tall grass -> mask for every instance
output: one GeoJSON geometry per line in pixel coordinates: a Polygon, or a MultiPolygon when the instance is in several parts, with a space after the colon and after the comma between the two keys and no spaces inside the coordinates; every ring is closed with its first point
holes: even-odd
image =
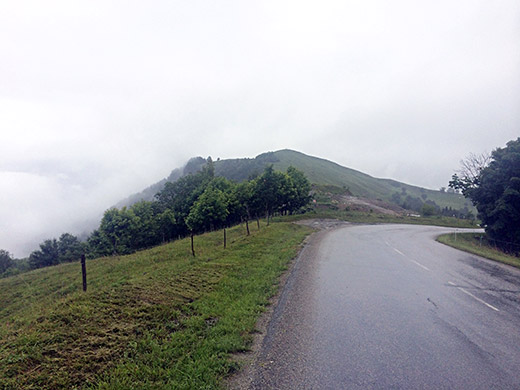
{"type": "Polygon", "coordinates": [[[463,233],[459,233],[457,234],[448,234],[442,235],[437,238],[437,241],[461,250],[510,265],[520,268],[520,259],[519,257],[507,254],[490,244],[485,237],[485,234],[463,233]]]}

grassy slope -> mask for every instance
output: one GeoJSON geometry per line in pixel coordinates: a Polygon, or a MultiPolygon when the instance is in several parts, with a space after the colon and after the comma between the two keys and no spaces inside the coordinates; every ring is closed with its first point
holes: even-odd
{"type": "Polygon", "coordinates": [[[472,207],[469,201],[465,199],[462,195],[443,193],[414,186],[387,179],[379,179],[349,168],[344,167],[330,161],[306,155],[302,153],[290,150],[274,151],[274,155],[279,161],[274,164],[275,168],[281,170],[286,170],[288,166],[292,165],[304,172],[312,183],[318,184],[333,185],[339,187],[347,186],[354,195],[376,199],[390,200],[391,195],[396,192],[401,193],[402,189],[406,189],[406,193],[415,197],[420,197],[424,194],[428,197],[426,198],[435,201],[440,207],[451,207],[455,209],[461,209],[466,205],[471,209],[472,207]]]}
{"type": "Polygon", "coordinates": [[[442,235],[437,238],[437,241],[461,250],[471,253],[520,268],[520,258],[506,254],[499,250],[488,244],[484,238],[481,246],[480,238],[481,234],[467,233],[460,233],[455,236],[451,234],[442,235]]]}
{"type": "MultiPolygon", "coordinates": [[[[291,165],[303,171],[313,184],[331,185],[340,188],[344,187],[349,188],[353,195],[375,199],[389,200],[394,193],[402,193],[403,189],[406,190],[406,194],[416,198],[426,195],[427,199],[435,201],[441,207],[451,207],[455,209],[461,209],[465,206],[472,210],[472,204],[461,195],[442,193],[438,191],[430,190],[398,182],[394,180],[376,178],[355,170],[341,166],[333,162],[323,159],[306,155],[302,153],[290,150],[282,150],[274,152],[265,153],[253,158],[244,158],[220,160],[215,162],[215,172],[217,176],[223,176],[231,180],[240,181],[246,180],[252,175],[261,174],[267,164],[273,164],[276,169],[284,171],[291,165]]],[[[152,200],[154,194],[160,190],[164,183],[159,182],[119,203],[118,205],[129,205],[140,199],[152,200]]],[[[173,171],[169,180],[179,178],[179,169],[173,171]]]]}
{"type": "Polygon", "coordinates": [[[195,237],[197,258],[190,257],[189,240],[183,240],[127,256],[97,259],[87,263],[89,284],[88,293],[80,292],[81,284],[79,264],[67,264],[47,268],[0,280],[0,389],[55,389],[60,388],[123,389],[169,389],[218,388],[222,378],[235,367],[228,357],[231,352],[247,349],[257,318],[274,292],[277,279],[297,250],[309,229],[292,224],[278,223],[257,231],[253,226],[251,236],[246,237],[242,227],[235,227],[228,232],[228,250],[221,247],[221,231],[195,237]]]}

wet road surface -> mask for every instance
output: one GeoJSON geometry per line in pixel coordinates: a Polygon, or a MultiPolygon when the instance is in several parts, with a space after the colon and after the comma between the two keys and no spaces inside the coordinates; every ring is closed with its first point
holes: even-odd
{"type": "Polygon", "coordinates": [[[435,236],[455,229],[410,225],[351,225],[327,232],[319,232],[303,250],[283,291],[269,326],[250,383],[250,389],[520,389],[520,270],[464,253],[435,242],[435,236]]]}

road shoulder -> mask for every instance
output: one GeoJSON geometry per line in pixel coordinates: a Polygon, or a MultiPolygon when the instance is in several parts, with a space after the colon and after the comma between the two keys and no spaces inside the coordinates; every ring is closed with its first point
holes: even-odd
{"type": "Polygon", "coordinates": [[[282,275],[279,280],[279,286],[277,294],[272,297],[266,309],[257,322],[253,336],[253,341],[249,351],[233,354],[231,358],[241,366],[240,370],[235,373],[225,380],[224,386],[228,389],[233,390],[239,390],[250,389],[259,370],[260,357],[266,338],[270,324],[276,319],[276,313],[280,311],[280,307],[287,298],[288,293],[294,283],[296,278],[297,270],[303,266],[314,258],[313,253],[327,233],[333,230],[351,225],[350,223],[343,221],[331,219],[306,219],[294,223],[312,227],[317,230],[306,238],[299,253],[291,262],[288,268],[282,275]]]}

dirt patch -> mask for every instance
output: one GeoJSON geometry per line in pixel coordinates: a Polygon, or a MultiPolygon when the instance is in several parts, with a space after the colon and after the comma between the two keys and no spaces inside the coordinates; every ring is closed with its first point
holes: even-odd
{"type": "Polygon", "coordinates": [[[316,218],[312,219],[308,219],[295,222],[296,224],[308,226],[313,228],[317,230],[327,230],[350,224],[349,222],[333,219],[325,219],[316,218]]]}
{"type": "Polygon", "coordinates": [[[393,204],[379,200],[376,200],[364,198],[360,198],[352,196],[341,195],[336,197],[336,201],[338,202],[338,207],[342,209],[349,208],[347,209],[367,212],[372,211],[378,213],[395,216],[400,215],[406,214],[406,210],[394,204],[393,204]]]}

